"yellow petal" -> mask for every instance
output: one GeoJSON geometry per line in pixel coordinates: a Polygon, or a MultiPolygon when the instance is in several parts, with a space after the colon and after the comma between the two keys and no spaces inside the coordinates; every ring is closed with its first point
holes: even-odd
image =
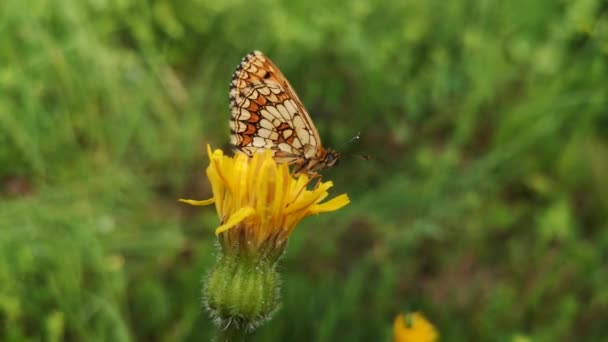
{"type": "Polygon", "coordinates": [[[179,199],[179,201],[185,203],[195,206],[204,206],[209,205],[214,203],[215,201],[212,197],[211,199],[203,200],[182,199],[179,199]]]}
{"type": "Polygon", "coordinates": [[[350,202],[349,198],[347,194],[342,194],[326,202],[320,204],[316,204],[311,207],[309,211],[313,214],[316,214],[324,212],[328,212],[337,210],[345,206],[350,202]]]}
{"type": "Polygon", "coordinates": [[[225,223],[221,225],[215,230],[215,234],[218,235],[223,232],[232,228],[254,213],[256,211],[251,207],[244,207],[239,209],[229,217],[225,223]]]}
{"type": "Polygon", "coordinates": [[[208,143],[207,146],[207,153],[210,159],[213,154],[213,152],[211,147],[208,143]]]}
{"type": "Polygon", "coordinates": [[[320,183],[316,190],[317,191],[321,190],[322,191],[326,191],[332,187],[333,187],[333,181],[328,181],[320,183]]]}
{"type": "Polygon", "coordinates": [[[302,190],[302,188],[306,188],[306,185],[307,187],[309,181],[309,177],[305,174],[300,174],[302,175],[299,175],[296,181],[291,183],[291,191],[292,195],[295,195],[299,194],[302,190]]]}
{"type": "MultiPolygon", "coordinates": [[[[321,211],[313,211],[316,205],[328,196],[327,190],[333,186],[333,182],[327,181],[328,182],[323,182],[317,185],[314,190],[311,191],[306,189],[306,184],[303,184],[304,188],[300,189],[300,195],[295,198],[293,202],[287,208],[285,212],[288,214],[294,213],[303,210],[313,213],[323,212],[321,211]]],[[[298,180],[298,183],[302,178],[301,176],[298,180]]]]}

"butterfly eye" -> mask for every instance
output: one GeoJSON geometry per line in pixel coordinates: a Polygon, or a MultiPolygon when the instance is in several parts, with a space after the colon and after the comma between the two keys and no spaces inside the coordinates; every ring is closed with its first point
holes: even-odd
{"type": "Polygon", "coordinates": [[[325,161],[326,165],[330,167],[338,164],[340,159],[339,160],[339,155],[338,155],[334,153],[328,153],[325,161]]]}

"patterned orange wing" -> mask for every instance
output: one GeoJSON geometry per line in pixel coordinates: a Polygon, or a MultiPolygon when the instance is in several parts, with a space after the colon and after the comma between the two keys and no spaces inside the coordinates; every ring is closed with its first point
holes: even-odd
{"type": "Polygon", "coordinates": [[[313,174],[321,168],[333,165],[339,157],[338,153],[323,148],[318,132],[303,105],[290,84],[273,62],[258,51],[253,51],[244,57],[234,73],[230,87],[230,106],[232,114],[230,123],[231,131],[231,144],[240,151],[250,156],[261,150],[272,150],[276,162],[284,162],[294,165],[297,173],[302,172],[313,174]]]}

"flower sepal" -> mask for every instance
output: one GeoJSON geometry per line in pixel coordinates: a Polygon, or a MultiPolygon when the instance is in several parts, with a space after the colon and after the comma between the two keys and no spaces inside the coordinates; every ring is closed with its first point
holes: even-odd
{"type": "Polygon", "coordinates": [[[261,324],[270,319],[280,306],[280,277],[276,269],[276,263],[249,255],[222,254],[214,268],[209,274],[205,282],[204,293],[207,307],[215,324],[221,329],[232,327],[252,331],[261,324]]]}

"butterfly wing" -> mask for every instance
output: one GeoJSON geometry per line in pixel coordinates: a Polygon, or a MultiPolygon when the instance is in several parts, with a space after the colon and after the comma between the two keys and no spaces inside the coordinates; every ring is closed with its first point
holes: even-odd
{"type": "Polygon", "coordinates": [[[237,149],[250,156],[254,153],[261,150],[272,150],[275,160],[292,164],[301,163],[320,154],[324,154],[319,135],[308,113],[290,84],[276,65],[259,51],[254,51],[245,56],[233,75],[230,86],[231,130],[231,144],[237,149]]]}

